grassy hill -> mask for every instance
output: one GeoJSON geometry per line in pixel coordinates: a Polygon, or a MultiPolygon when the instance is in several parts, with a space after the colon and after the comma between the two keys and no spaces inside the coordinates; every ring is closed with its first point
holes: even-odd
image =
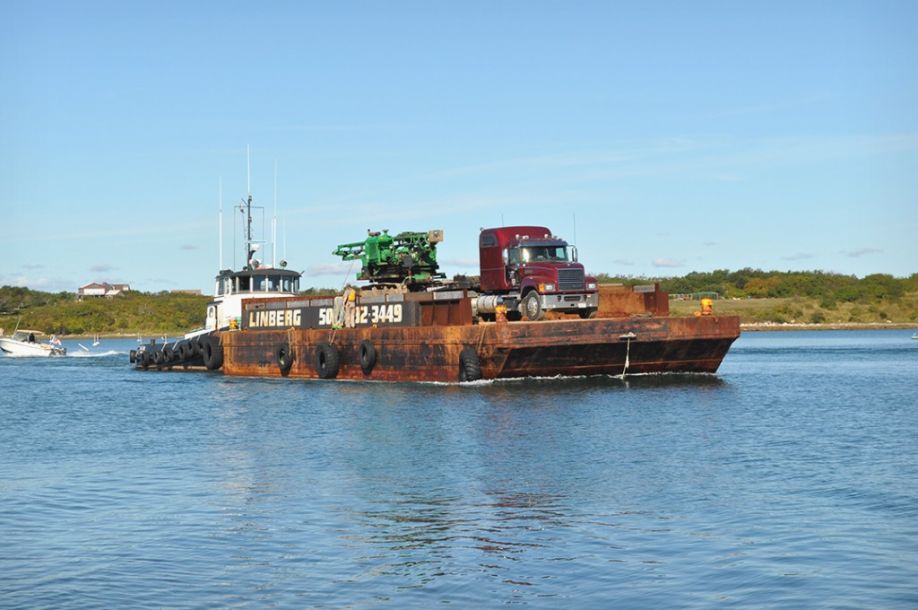
{"type": "Polygon", "coordinates": [[[64,335],[73,334],[175,334],[202,326],[209,297],[197,295],[165,293],[154,294],[131,292],[112,298],[87,298],[81,301],[73,293],[61,293],[53,294],[5,286],[0,289],[0,326],[8,332],[12,331],[21,315],[20,327],[64,335]]]}
{"type": "MultiPolygon", "coordinates": [[[[679,277],[648,278],[599,276],[600,281],[622,283],[629,285],[657,282],[671,295],[713,293],[720,297],[715,303],[715,312],[727,315],[740,315],[742,323],[853,324],[918,324],[918,273],[902,279],[886,274],[872,274],[862,278],[819,271],[787,272],[742,269],[737,271],[721,270],[710,272],[695,272],[679,277]]],[[[670,308],[673,315],[689,315],[698,308],[698,301],[671,299],[670,308]]]]}
{"type": "MultiPolygon", "coordinates": [[[[818,299],[803,297],[744,299],[722,299],[714,302],[714,312],[719,315],[739,315],[743,324],[815,324],[838,325],[863,324],[893,324],[918,325],[918,293],[910,293],[899,299],[883,299],[869,303],[837,303],[830,307],[823,306],[818,299]]],[[[700,308],[698,300],[670,300],[671,316],[691,315],[700,308]]]]}

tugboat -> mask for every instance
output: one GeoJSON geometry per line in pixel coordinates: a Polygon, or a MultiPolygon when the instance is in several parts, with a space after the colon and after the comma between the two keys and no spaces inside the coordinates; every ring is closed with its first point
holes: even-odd
{"type": "Polygon", "coordinates": [[[214,298],[208,305],[203,327],[186,333],[181,339],[174,341],[165,340],[159,343],[154,340],[130,352],[130,362],[144,370],[153,367],[162,370],[178,366],[185,369],[203,366],[210,370],[220,369],[223,364],[223,349],[218,333],[241,328],[244,306],[247,301],[255,299],[294,297],[299,292],[301,273],[287,269],[287,260],[280,260],[278,268],[265,265],[255,257],[260,245],[252,237],[252,216],[253,196],[249,195],[240,206],[246,217],[245,233],[246,263],[241,270],[224,269],[219,271],[215,279],[214,298]]]}

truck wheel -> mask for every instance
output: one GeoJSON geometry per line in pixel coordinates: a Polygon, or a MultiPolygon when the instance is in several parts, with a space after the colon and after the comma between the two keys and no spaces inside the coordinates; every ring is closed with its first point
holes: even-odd
{"type": "Polygon", "coordinates": [[[520,306],[520,311],[524,318],[530,321],[537,321],[544,318],[544,312],[542,308],[538,292],[532,289],[523,299],[520,306]]]}
{"type": "Polygon", "coordinates": [[[597,311],[596,309],[592,309],[588,308],[589,309],[583,309],[578,311],[580,318],[585,319],[591,319],[596,317],[597,311]]]}
{"type": "Polygon", "coordinates": [[[465,346],[460,353],[459,364],[459,382],[475,381],[481,379],[481,369],[479,356],[474,348],[470,346],[465,346]]]}

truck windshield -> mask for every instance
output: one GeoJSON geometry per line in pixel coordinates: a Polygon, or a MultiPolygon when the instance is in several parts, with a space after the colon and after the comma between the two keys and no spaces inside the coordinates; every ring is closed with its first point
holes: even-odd
{"type": "Polygon", "coordinates": [[[523,262],[534,262],[549,261],[568,262],[567,248],[564,246],[529,246],[521,248],[523,262]]]}

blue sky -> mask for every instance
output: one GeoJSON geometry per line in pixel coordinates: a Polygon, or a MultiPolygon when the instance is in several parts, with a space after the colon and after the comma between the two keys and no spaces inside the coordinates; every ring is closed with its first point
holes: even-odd
{"type": "Polygon", "coordinates": [[[439,256],[447,273],[476,271],[478,228],[503,224],[544,224],[576,243],[589,272],[658,276],[725,268],[816,269],[860,275],[878,272],[907,276],[918,269],[918,2],[660,2],[652,3],[574,2],[86,2],[3,3],[4,36],[0,37],[0,167],[5,251],[0,268],[0,283],[69,291],[90,280],[124,281],[141,290],[199,288],[209,293],[218,263],[217,212],[222,178],[226,221],[225,262],[232,265],[233,205],[246,195],[246,145],[251,145],[253,195],[271,213],[277,164],[277,198],[290,267],[306,271],[305,285],[339,286],[349,269],[329,254],[338,243],[361,240],[367,229],[446,230],[439,256]]]}

